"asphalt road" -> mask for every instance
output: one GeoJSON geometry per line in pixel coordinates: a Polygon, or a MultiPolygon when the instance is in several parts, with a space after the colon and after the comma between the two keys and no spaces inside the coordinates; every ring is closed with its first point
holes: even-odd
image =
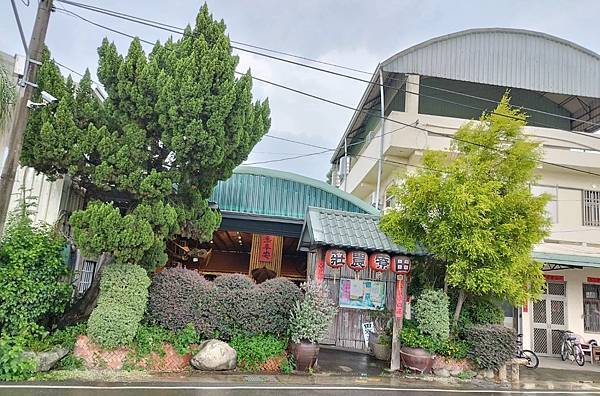
{"type": "Polygon", "coordinates": [[[56,396],[60,395],[75,396],[89,396],[93,395],[112,396],[186,396],[191,395],[214,396],[297,396],[301,395],[334,396],[367,396],[391,395],[414,396],[469,395],[480,396],[531,395],[600,395],[600,390],[576,391],[559,391],[501,390],[467,389],[414,388],[339,386],[327,386],[323,387],[307,386],[256,386],[234,385],[196,386],[188,384],[176,385],[153,385],[143,384],[119,385],[113,384],[88,386],[84,385],[63,385],[59,384],[51,385],[15,384],[0,384],[0,396],[56,396]]]}

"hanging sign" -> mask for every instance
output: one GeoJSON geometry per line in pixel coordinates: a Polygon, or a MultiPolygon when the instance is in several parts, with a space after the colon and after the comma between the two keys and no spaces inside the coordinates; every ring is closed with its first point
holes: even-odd
{"type": "Polygon", "coordinates": [[[367,266],[368,257],[366,253],[362,251],[357,251],[356,250],[348,252],[346,259],[346,263],[348,267],[357,272],[364,270],[367,266]]]}
{"type": "Polygon", "coordinates": [[[411,262],[410,258],[406,256],[394,256],[392,259],[392,263],[391,268],[394,273],[399,274],[406,274],[410,272],[411,262]]]}
{"type": "Polygon", "coordinates": [[[544,274],[544,277],[546,281],[564,282],[565,278],[564,276],[560,275],[552,275],[544,274]]]}
{"type": "Polygon", "coordinates": [[[590,283],[600,283],[600,278],[596,277],[587,277],[587,282],[590,283]]]}
{"type": "Polygon", "coordinates": [[[369,258],[369,265],[372,270],[378,272],[384,272],[389,270],[391,261],[390,255],[383,253],[372,253],[369,258]]]}
{"type": "Polygon", "coordinates": [[[394,311],[396,319],[402,319],[404,314],[404,297],[405,279],[405,275],[397,275],[396,288],[395,309],[394,311]]]}
{"type": "Polygon", "coordinates": [[[330,249],[326,251],[325,259],[325,263],[330,267],[336,269],[340,268],[346,264],[346,252],[342,250],[338,249],[330,249]]]}
{"type": "Polygon", "coordinates": [[[259,257],[258,261],[261,262],[271,263],[273,259],[273,252],[275,237],[268,235],[260,235],[260,246],[259,257]]]}

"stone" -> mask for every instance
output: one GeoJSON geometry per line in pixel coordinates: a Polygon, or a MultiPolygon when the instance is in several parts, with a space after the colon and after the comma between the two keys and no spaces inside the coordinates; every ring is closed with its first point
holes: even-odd
{"type": "Polygon", "coordinates": [[[438,368],[433,370],[435,375],[439,377],[450,377],[450,372],[445,368],[438,368]]]}
{"type": "Polygon", "coordinates": [[[37,352],[27,351],[23,352],[22,356],[27,359],[31,359],[35,360],[36,364],[36,371],[41,372],[45,372],[51,370],[56,364],[59,361],[68,354],[68,350],[64,348],[56,348],[50,351],[42,352],[37,352]]]}
{"type": "Polygon", "coordinates": [[[450,370],[450,375],[454,377],[459,376],[463,371],[463,370],[457,367],[455,367],[450,370]]]}
{"type": "Polygon", "coordinates": [[[494,380],[495,376],[495,374],[493,370],[489,369],[483,372],[483,377],[488,380],[494,380]]]}
{"type": "Polygon", "coordinates": [[[206,371],[213,371],[232,370],[236,368],[237,354],[235,350],[225,342],[214,339],[203,341],[199,346],[198,351],[189,363],[196,369],[206,371]]]}
{"type": "Polygon", "coordinates": [[[507,367],[505,364],[498,369],[498,380],[502,383],[506,383],[507,381],[507,367]]]}

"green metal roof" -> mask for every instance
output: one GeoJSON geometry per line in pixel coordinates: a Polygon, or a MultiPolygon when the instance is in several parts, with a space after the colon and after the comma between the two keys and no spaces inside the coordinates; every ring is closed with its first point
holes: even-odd
{"type": "Polygon", "coordinates": [[[227,180],[219,182],[214,190],[210,200],[217,203],[221,211],[225,211],[303,220],[308,207],[310,206],[377,215],[379,211],[356,197],[351,195],[324,182],[296,174],[276,170],[254,167],[240,166],[234,170],[233,175],[227,180]]]}
{"type": "Polygon", "coordinates": [[[594,256],[577,255],[567,254],[550,253],[536,252],[534,251],[532,255],[534,259],[549,264],[557,264],[576,267],[583,267],[600,268],[600,257],[594,256]]]}
{"type": "Polygon", "coordinates": [[[395,244],[379,229],[379,215],[353,213],[328,209],[310,207],[307,212],[300,240],[299,248],[305,250],[315,246],[333,246],[343,248],[353,248],[371,251],[380,251],[398,254],[425,255],[421,250],[413,252],[408,251],[405,247],[395,244]]]}

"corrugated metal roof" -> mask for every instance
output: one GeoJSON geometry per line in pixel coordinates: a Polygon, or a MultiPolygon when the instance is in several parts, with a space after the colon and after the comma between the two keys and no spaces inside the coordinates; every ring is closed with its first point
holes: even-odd
{"type": "Polygon", "coordinates": [[[563,39],[539,32],[518,29],[496,28],[484,28],[467,30],[435,38],[409,48],[393,56],[381,64],[385,72],[407,73],[509,87],[519,88],[552,93],[600,98],[600,55],[583,47],[563,39]]]}
{"type": "Polygon", "coordinates": [[[307,212],[301,236],[299,247],[305,249],[315,246],[333,246],[343,248],[353,248],[371,251],[381,251],[398,254],[406,254],[423,255],[423,251],[410,252],[405,248],[392,242],[379,228],[379,216],[375,215],[346,212],[342,211],[310,207],[307,212]]]}
{"type": "Polygon", "coordinates": [[[234,170],[233,174],[228,180],[219,182],[209,200],[216,202],[222,211],[226,211],[287,218],[302,220],[309,206],[327,208],[360,213],[379,214],[378,210],[359,199],[322,181],[283,171],[254,167],[240,166],[234,170]]]}

